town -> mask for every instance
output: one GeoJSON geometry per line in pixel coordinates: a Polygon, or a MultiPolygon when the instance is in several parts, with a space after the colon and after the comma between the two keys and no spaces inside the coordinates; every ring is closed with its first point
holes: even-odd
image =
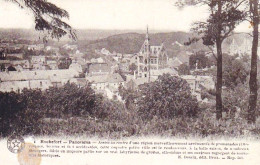
{"type": "MultiPolygon", "coordinates": [[[[46,90],[51,87],[59,87],[67,83],[74,83],[83,88],[89,81],[96,92],[101,93],[105,96],[111,99],[116,98],[120,99],[117,88],[121,85],[127,88],[136,88],[140,85],[155,81],[159,76],[167,73],[173,76],[179,76],[187,81],[190,85],[192,93],[201,101],[201,96],[200,91],[202,86],[207,89],[214,89],[214,82],[212,76],[202,75],[182,75],[178,74],[179,67],[183,64],[189,64],[189,58],[185,58],[181,60],[177,58],[169,58],[164,44],[158,45],[151,45],[149,33],[147,28],[147,33],[140,51],[133,54],[123,54],[114,52],[112,53],[104,47],[100,50],[94,50],[99,57],[87,60],[83,57],[83,53],[78,50],[76,45],[65,44],[61,47],[47,46],[43,43],[37,44],[15,44],[19,41],[2,41],[0,47],[1,47],[0,62],[1,69],[0,76],[0,91],[5,92],[22,92],[23,89],[37,89],[46,90]],[[70,53],[66,56],[61,54],[61,49],[70,53]]],[[[182,45],[176,41],[174,44],[182,45]]],[[[193,52],[186,52],[191,55],[193,52]]]]}
{"type": "MultiPolygon", "coordinates": [[[[134,89],[143,84],[155,81],[160,75],[167,74],[174,76],[178,76],[184,79],[189,83],[192,94],[196,97],[198,101],[202,101],[201,94],[201,89],[213,90],[215,86],[213,75],[207,74],[207,70],[214,68],[214,63],[210,66],[197,66],[201,61],[190,58],[197,52],[184,51],[186,57],[182,58],[175,57],[169,58],[164,42],[159,45],[151,45],[148,27],[142,47],[140,47],[140,51],[132,54],[124,54],[115,52],[111,52],[105,48],[95,50],[96,58],[89,59],[84,58],[84,53],[80,52],[77,45],[65,44],[59,47],[51,46],[45,43],[31,44],[19,44],[17,40],[6,41],[2,39],[0,47],[1,52],[0,57],[0,64],[1,68],[0,77],[0,91],[5,92],[12,92],[10,91],[20,92],[24,89],[37,89],[46,90],[51,87],[59,87],[67,83],[74,83],[83,88],[89,81],[95,91],[102,94],[110,99],[116,98],[120,100],[120,96],[117,91],[120,85],[129,88],[134,89]],[[189,73],[181,73],[181,67],[186,65],[191,68],[193,60],[193,70],[189,73]]],[[[237,58],[241,57],[241,55],[249,53],[251,46],[246,39],[243,44],[239,46],[233,39],[228,49],[229,55],[239,55],[237,58]]],[[[172,46],[185,47],[177,41],[172,46]]],[[[211,51],[205,52],[206,57],[213,56],[211,51]]]]}

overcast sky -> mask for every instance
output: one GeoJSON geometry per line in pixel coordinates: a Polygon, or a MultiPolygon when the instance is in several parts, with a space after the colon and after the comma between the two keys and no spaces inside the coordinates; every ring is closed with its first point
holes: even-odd
{"type": "MultiPolygon", "coordinates": [[[[53,2],[58,6],[68,11],[70,15],[70,19],[66,21],[73,27],[77,29],[109,29],[118,30],[116,29],[125,30],[135,30],[133,29],[144,30],[148,24],[149,28],[155,30],[180,31],[189,31],[192,22],[205,20],[207,16],[207,11],[205,7],[197,8],[193,7],[189,7],[181,10],[177,9],[174,5],[175,0],[49,0],[49,2],[53,2]]],[[[0,28],[34,28],[34,22],[32,14],[27,10],[21,9],[15,4],[1,0],[0,1],[0,28]]],[[[242,32],[248,31],[250,26],[246,23],[237,28],[236,31],[242,32]]]]}

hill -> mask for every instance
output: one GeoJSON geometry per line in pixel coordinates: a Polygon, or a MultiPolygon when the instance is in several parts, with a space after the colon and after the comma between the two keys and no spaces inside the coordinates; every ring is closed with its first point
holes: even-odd
{"type": "MultiPolygon", "coordinates": [[[[83,51],[88,51],[92,50],[92,52],[96,49],[100,49],[105,48],[111,52],[114,52],[126,54],[138,53],[145,39],[145,34],[135,33],[125,33],[123,34],[119,34],[110,36],[106,38],[101,39],[92,41],[88,41],[84,40],[78,41],[79,48],[83,51]]],[[[169,56],[175,56],[181,51],[193,51],[201,49],[207,49],[201,44],[203,43],[199,42],[190,46],[183,46],[184,42],[187,42],[190,37],[192,37],[192,34],[183,32],[170,32],[168,33],[154,33],[150,34],[150,41],[151,45],[160,45],[163,43],[167,49],[169,56]],[[177,43],[179,44],[174,44],[177,43]]]]}

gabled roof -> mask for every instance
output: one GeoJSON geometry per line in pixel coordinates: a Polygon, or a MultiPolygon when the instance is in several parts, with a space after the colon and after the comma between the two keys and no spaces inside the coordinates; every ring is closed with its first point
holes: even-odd
{"type": "Polygon", "coordinates": [[[106,79],[107,79],[107,82],[112,83],[117,83],[124,82],[123,78],[121,77],[122,76],[117,73],[112,74],[108,75],[106,79]]]}
{"type": "Polygon", "coordinates": [[[96,72],[110,72],[111,68],[109,67],[107,63],[92,63],[91,65],[90,63],[89,69],[89,73],[96,72]]]}
{"type": "Polygon", "coordinates": [[[177,57],[173,59],[170,59],[168,62],[169,67],[178,67],[182,64],[184,63],[178,59],[180,58],[177,57]]]}

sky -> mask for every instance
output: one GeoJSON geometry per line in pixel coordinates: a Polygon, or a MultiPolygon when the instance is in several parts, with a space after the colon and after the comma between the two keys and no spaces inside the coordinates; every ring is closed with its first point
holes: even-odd
{"type": "MultiPolygon", "coordinates": [[[[148,24],[151,30],[169,31],[184,31],[188,32],[193,22],[198,21],[202,21],[206,19],[208,15],[207,8],[205,7],[188,7],[180,10],[174,6],[176,0],[48,0],[51,2],[68,11],[70,15],[70,19],[65,21],[69,23],[74,29],[97,29],[120,30],[144,30],[148,24]]],[[[29,10],[19,8],[16,4],[0,0],[0,28],[34,28],[34,21],[33,16],[29,10]]],[[[235,30],[238,32],[249,32],[249,23],[244,23],[235,30]]]]}

